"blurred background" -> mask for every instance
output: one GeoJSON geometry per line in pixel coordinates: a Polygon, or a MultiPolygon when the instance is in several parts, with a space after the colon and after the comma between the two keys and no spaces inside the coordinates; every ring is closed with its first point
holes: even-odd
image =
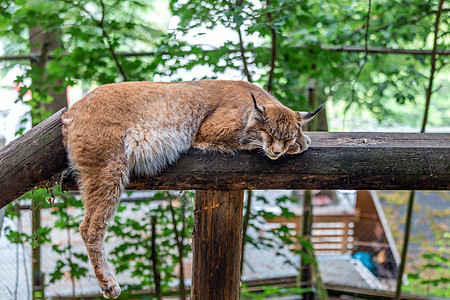
{"type": "MultiPolygon", "coordinates": [[[[323,131],[450,132],[450,51],[449,2],[441,0],[292,1],[288,0],[247,1],[83,0],[0,0],[0,148],[63,107],[70,106],[100,84],[124,81],[169,81],[211,79],[246,80],[269,91],[284,104],[295,110],[311,110],[326,101],[326,109],[306,129],[323,131]]],[[[298,275],[308,257],[316,262],[318,275],[331,297],[359,297],[365,299],[389,299],[395,289],[403,240],[409,191],[247,191],[245,199],[248,225],[242,270],[242,299],[300,299],[306,290],[298,287],[298,275]],[[302,208],[306,198],[312,202],[314,214],[310,243],[316,255],[305,254],[302,236],[302,208]]],[[[98,297],[98,288],[78,232],[78,225],[82,219],[82,205],[78,194],[58,191],[40,190],[23,196],[0,214],[0,299],[24,299],[98,297]]],[[[135,192],[124,193],[119,211],[111,224],[107,248],[120,282],[127,284],[122,298],[183,297],[181,289],[188,289],[190,284],[192,213],[193,192],[135,192]],[[157,226],[158,262],[149,259],[152,240],[150,234],[152,226],[157,226]],[[158,263],[162,290],[155,289],[154,263],[158,263]],[[179,238],[185,247],[183,251],[176,250],[179,238]]],[[[412,223],[411,238],[402,290],[413,299],[436,299],[450,297],[449,286],[450,196],[448,192],[417,191],[412,223]]],[[[314,277],[309,279],[317,297],[320,284],[314,277]]]]}

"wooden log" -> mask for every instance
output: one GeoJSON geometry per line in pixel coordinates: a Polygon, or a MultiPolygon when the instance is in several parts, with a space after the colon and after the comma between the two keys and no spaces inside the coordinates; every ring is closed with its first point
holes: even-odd
{"type": "MultiPolygon", "coordinates": [[[[450,134],[410,134],[388,133],[341,133],[309,132],[312,144],[309,150],[299,155],[286,156],[275,161],[269,159],[255,152],[243,151],[235,154],[207,153],[192,149],[177,162],[158,176],[151,178],[133,178],[128,188],[152,190],[186,189],[207,190],[276,189],[385,189],[448,190],[450,186],[450,134]]],[[[62,144],[60,116],[64,111],[60,111],[29,131],[19,138],[0,150],[0,208],[34,187],[45,183],[54,175],[64,170],[67,166],[66,154],[62,144]]],[[[76,189],[76,179],[68,178],[64,183],[65,189],[76,189]]]]}
{"type": "Polygon", "coordinates": [[[56,174],[67,168],[67,159],[65,150],[62,143],[61,125],[62,126],[61,116],[67,109],[63,108],[9,144],[0,151],[0,208],[11,202],[15,199],[36,186],[42,186],[52,178],[56,174]]]}
{"type": "Polygon", "coordinates": [[[236,300],[239,298],[240,278],[240,269],[242,234],[243,191],[226,191],[209,190],[205,191],[196,191],[196,201],[194,215],[193,248],[193,263],[192,276],[191,299],[197,300],[210,299],[225,299],[236,300]]]}
{"type": "MultiPolygon", "coordinates": [[[[299,155],[288,155],[274,161],[256,152],[244,151],[233,154],[207,153],[192,149],[177,162],[158,176],[151,178],[133,178],[128,189],[145,190],[189,189],[203,190],[278,189],[345,189],[406,190],[410,189],[431,190],[448,190],[450,186],[450,134],[409,134],[387,133],[345,133],[307,132],[313,141],[309,150],[299,155]]],[[[76,189],[73,179],[65,184],[67,189],[76,189]]]]}

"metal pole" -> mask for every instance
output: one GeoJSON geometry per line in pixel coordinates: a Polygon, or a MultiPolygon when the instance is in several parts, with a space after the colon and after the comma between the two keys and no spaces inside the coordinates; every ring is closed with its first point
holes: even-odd
{"type": "Polygon", "coordinates": [[[413,209],[415,196],[415,192],[416,191],[412,190],[409,197],[408,206],[405,224],[405,230],[403,246],[401,256],[401,262],[398,270],[396,291],[394,299],[399,300],[401,299],[401,292],[402,280],[404,272],[404,268],[406,263],[407,253],[408,249],[410,232],[413,209]]]}

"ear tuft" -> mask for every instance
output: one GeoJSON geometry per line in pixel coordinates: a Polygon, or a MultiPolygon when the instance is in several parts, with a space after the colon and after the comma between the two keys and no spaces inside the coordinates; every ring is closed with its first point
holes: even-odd
{"type": "Polygon", "coordinates": [[[252,92],[251,95],[251,96],[253,100],[254,108],[254,117],[256,120],[263,121],[266,119],[265,112],[265,107],[257,104],[256,101],[255,97],[252,92]]]}
{"type": "Polygon", "coordinates": [[[299,118],[299,122],[301,126],[306,124],[313,119],[313,117],[325,107],[325,102],[324,102],[313,112],[297,112],[297,114],[299,118]]]}

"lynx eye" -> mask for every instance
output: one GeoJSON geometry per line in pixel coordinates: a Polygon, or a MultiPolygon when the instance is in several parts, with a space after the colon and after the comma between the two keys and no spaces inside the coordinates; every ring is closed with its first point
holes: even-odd
{"type": "Polygon", "coordinates": [[[264,131],[262,131],[261,134],[266,142],[267,143],[271,143],[274,139],[270,134],[264,131]]]}

